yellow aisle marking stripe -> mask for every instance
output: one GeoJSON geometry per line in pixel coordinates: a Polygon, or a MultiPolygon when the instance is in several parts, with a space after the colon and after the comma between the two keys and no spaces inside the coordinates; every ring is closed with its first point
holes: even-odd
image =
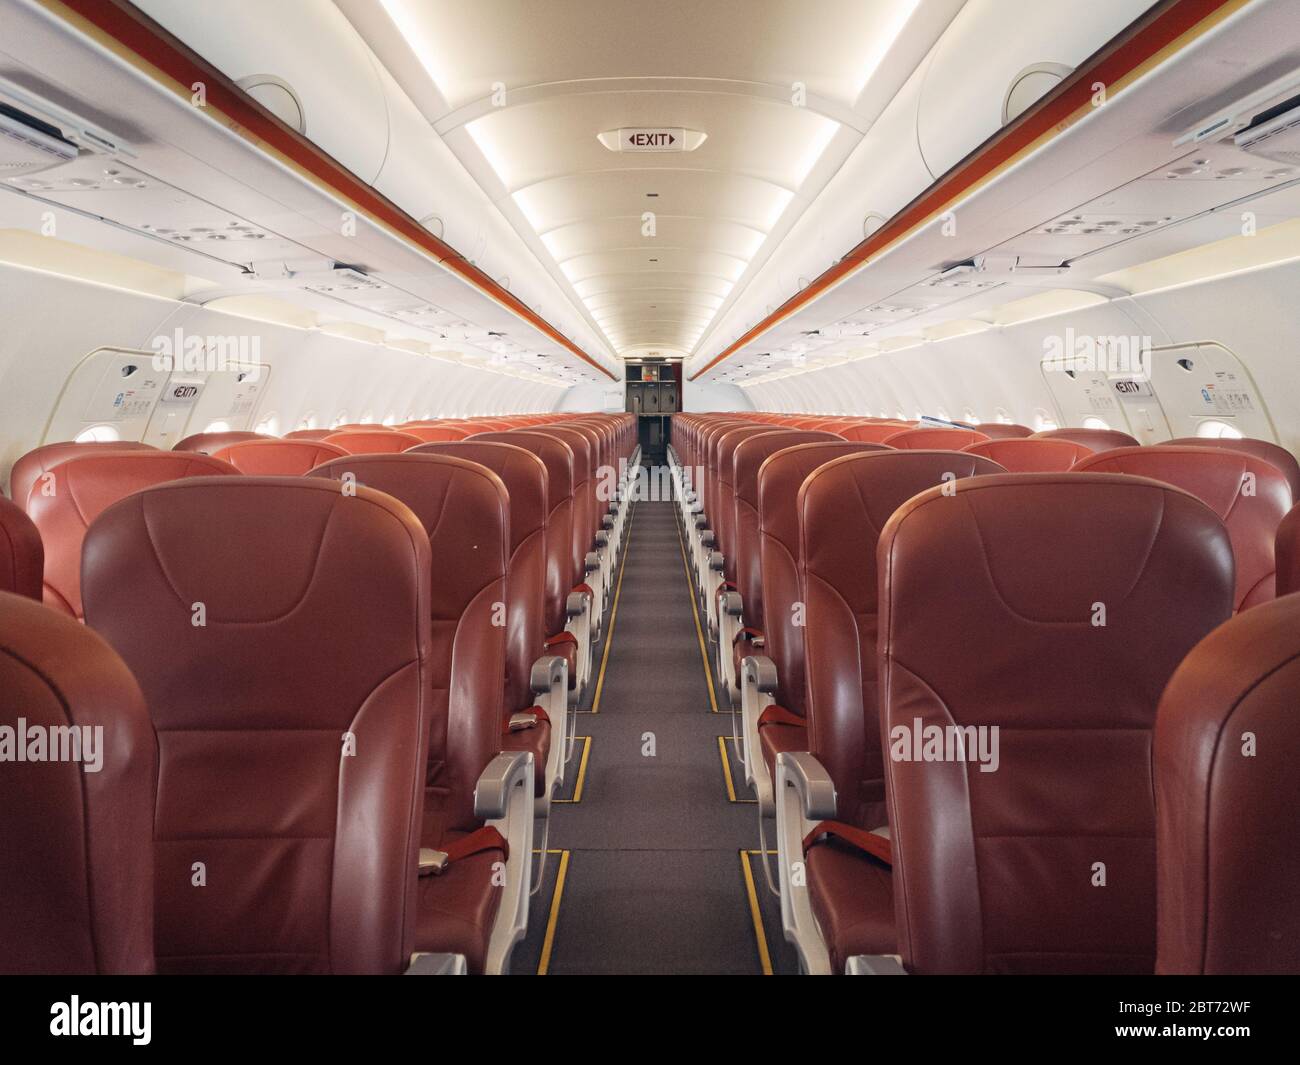
{"type": "Polygon", "coordinates": [[[628,526],[621,559],[609,621],[592,707],[591,713],[598,713],[606,670],[613,642],[624,571],[629,551],[635,507],[628,514],[628,526]]]}
{"type": "Polygon", "coordinates": [[[546,975],[549,967],[557,924],[570,856],[570,850],[564,850],[561,854],[559,866],[538,967],[537,975],[546,975]]]}
{"type": "Polygon", "coordinates": [[[728,747],[731,737],[723,736],[717,736],[724,775],[726,783],[729,803],[756,804],[758,799],[743,799],[737,797],[729,754],[728,747]]]}
{"type": "MultiPolygon", "coordinates": [[[[740,856],[752,923],[754,928],[762,975],[773,975],[773,970],[757,896],[749,854],[746,850],[740,850],[740,856]]],[[[561,865],[561,876],[563,873],[563,864],[561,865]]]]}
{"type": "Polygon", "coordinates": [[[566,799],[552,799],[552,804],[575,804],[581,802],[591,745],[591,736],[579,736],[574,738],[583,740],[583,751],[580,761],[578,773],[572,798],[566,799]]]}
{"type": "Polygon", "coordinates": [[[694,580],[689,569],[681,528],[676,522],[684,570],[687,578],[692,607],[692,614],[700,653],[706,676],[711,713],[719,713],[716,699],[712,674],[696,601],[694,580]]]}

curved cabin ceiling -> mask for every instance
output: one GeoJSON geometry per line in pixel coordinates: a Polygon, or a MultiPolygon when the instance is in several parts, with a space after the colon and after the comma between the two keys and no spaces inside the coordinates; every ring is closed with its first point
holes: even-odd
{"type": "Polygon", "coordinates": [[[738,291],[830,179],[959,7],[960,0],[918,5],[916,0],[737,0],[585,3],[578,0],[468,4],[453,0],[336,0],[372,49],[585,315],[621,356],[649,351],[689,354],[738,291]],[[632,128],[651,128],[704,135],[694,151],[610,151],[598,136],[632,128]]]}

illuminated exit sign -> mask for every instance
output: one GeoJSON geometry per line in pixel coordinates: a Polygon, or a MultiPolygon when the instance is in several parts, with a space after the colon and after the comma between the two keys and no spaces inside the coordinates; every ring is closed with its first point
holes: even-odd
{"type": "Polygon", "coordinates": [[[634,127],[602,132],[597,137],[609,151],[624,152],[676,152],[693,151],[705,141],[706,133],[677,127],[634,127]]]}

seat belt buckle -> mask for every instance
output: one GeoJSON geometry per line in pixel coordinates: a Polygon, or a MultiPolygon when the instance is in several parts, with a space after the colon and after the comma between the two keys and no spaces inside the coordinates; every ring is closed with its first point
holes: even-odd
{"type": "Polygon", "coordinates": [[[437,850],[430,848],[420,848],[418,863],[418,876],[437,876],[442,874],[448,863],[448,854],[444,851],[437,850]]]}
{"type": "Polygon", "coordinates": [[[538,724],[539,719],[537,715],[529,712],[520,712],[512,714],[509,720],[508,730],[512,733],[525,730],[534,727],[538,724]]]}

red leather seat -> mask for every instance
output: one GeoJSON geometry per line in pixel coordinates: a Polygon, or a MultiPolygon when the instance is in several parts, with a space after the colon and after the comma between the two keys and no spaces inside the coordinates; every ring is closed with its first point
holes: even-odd
{"type": "Polygon", "coordinates": [[[769,426],[751,424],[729,429],[719,435],[715,441],[716,459],[717,510],[715,524],[716,548],[724,557],[723,588],[737,588],[736,491],[734,481],[734,458],[736,449],[744,440],[772,432],[769,426]]]}
{"type": "Polygon", "coordinates": [[[381,423],[367,422],[359,422],[357,423],[344,423],[334,427],[334,432],[382,432],[393,431],[390,427],[381,423]]]}
{"type": "MultiPolygon", "coordinates": [[[[413,454],[359,455],[333,460],[314,470],[309,480],[354,476],[357,484],[380,490],[407,505],[420,521],[432,558],[437,559],[436,578],[425,576],[432,593],[422,598],[432,619],[432,647],[428,662],[432,695],[420,846],[440,851],[484,826],[474,812],[474,790],[480,774],[501,748],[504,713],[505,627],[491,623],[497,604],[505,602],[509,543],[509,498],[502,480],[483,466],[447,455],[413,454]]],[[[420,878],[416,950],[465,954],[471,972],[483,972],[502,891],[494,881],[494,865],[508,860],[501,849],[487,849],[452,864],[442,875],[420,878]]],[[[366,611],[356,610],[350,616],[369,617],[366,611]]],[[[508,859],[529,862],[529,854],[508,859]]]]}
{"type": "Polygon", "coordinates": [[[423,442],[419,437],[384,428],[383,430],[357,430],[337,431],[324,438],[324,442],[335,445],[350,455],[389,454],[404,451],[423,442]]]}
{"type": "Polygon", "coordinates": [[[747,437],[738,444],[732,457],[732,474],[735,502],[736,583],[743,605],[745,628],[738,632],[732,649],[735,674],[739,678],[744,658],[763,651],[764,609],[762,593],[761,544],[759,524],[758,476],[760,468],[769,455],[801,443],[836,442],[835,434],[813,431],[775,429],[769,424],[766,432],[747,437]]]}
{"type": "Polygon", "coordinates": [[[235,443],[252,440],[277,440],[275,436],[249,431],[221,431],[219,432],[206,432],[190,435],[177,442],[173,447],[172,451],[188,452],[211,455],[235,443]]]}
{"type": "Polygon", "coordinates": [[[1235,609],[1242,610],[1275,597],[1275,540],[1280,523],[1292,505],[1290,490],[1281,471],[1271,463],[1237,451],[1169,446],[1142,448],[1120,448],[1086,457],[1073,468],[1077,471],[1127,473],[1149,477],[1178,486],[1198,497],[1224,521],[1232,540],[1237,572],[1235,609]]]}
{"type": "Polygon", "coordinates": [[[546,771],[553,734],[557,740],[563,736],[563,720],[552,723],[542,707],[536,707],[531,682],[533,664],[547,654],[544,624],[548,498],[548,472],[540,457],[512,443],[487,441],[477,437],[462,441],[428,442],[410,450],[411,454],[449,455],[485,467],[497,475],[505,486],[509,501],[509,550],[505,604],[506,654],[505,689],[501,727],[503,750],[528,750],[534,754],[536,795],[549,795],[546,771]],[[511,717],[517,713],[535,717],[535,725],[511,731],[511,717]]]}
{"type": "Polygon", "coordinates": [[[1096,429],[1076,427],[1065,427],[1033,433],[1034,439],[1059,439],[1068,440],[1086,447],[1095,452],[1100,452],[1114,449],[1140,446],[1139,441],[1128,434],[1118,430],[1108,429],[1096,429]]]}
{"type": "Polygon", "coordinates": [[[1024,438],[1034,435],[1034,430],[1026,426],[1014,423],[987,422],[969,426],[993,440],[1024,438]]]}
{"type": "Polygon", "coordinates": [[[921,427],[905,429],[886,438],[884,442],[895,449],[942,450],[960,451],[967,446],[990,439],[979,430],[956,428],[952,429],[921,427]]]}
{"type": "Polygon", "coordinates": [[[1271,442],[1252,438],[1210,438],[1188,437],[1173,439],[1159,446],[1184,446],[1218,448],[1239,452],[1263,459],[1278,467],[1287,479],[1294,500],[1300,501],[1300,464],[1290,450],[1271,442]]]}
{"type": "Polygon", "coordinates": [[[60,463],[76,455],[140,450],[156,451],[151,445],[127,441],[105,442],[96,441],[86,442],[67,441],[43,445],[25,454],[14,463],[10,473],[10,498],[21,508],[25,509],[33,486],[48,472],[60,463]]]}
{"type": "Polygon", "coordinates": [[[0,592],[0,724],[29,736],[39,728],[49,744],[74,752],[71,729],[82,739],[81,760],[7,762],[0,771],[0,970],[5,974],[148,974],[154,972],[153,819],[156,764],[154,736],[139,687],[125,665],[97,633],[26,598],[0,592]]]}
{"type": "Polygon", "coordinates": [[[288,440],[313,440],[318,441],[326,439],[329,436],[334,434],[338,430],[332,429],[304,429],[300,430],[295,430],[285,434],[283,439],[288,440]]]}
{"type": "Polygon", "coordinates": [[[116,649],[140,681],[157,734],[160,768],[155,817],[157,968],[162,973],[400,973],[413,952],[420,816],[419,790],[428,735],[430,672],[430,549],[423,530],[407,508],[380,492],[359,488],[350,496],[317,479],[221,477],[172,482],[140,491],[100,514],[86,536],[84,593],[88,622],[116,649]]]}
{"type": "MultiPolygon", "coordinates": [[[[895,510],[915,495],[942,483],[1006,472],[984,456],[944,451],[884,451],[842,457],[814,469],[799,491],[800,577],[806,608],[804,632],[807,688],[808,749],[829,773],[837,795],[836,821],[870,832],[887,825],[876,659],[878,594],[875,548],[881,531],[895,510]]],[[[806,850],[808,898],[824,937],[834,972],[843,972],[848,958],[858,954],[887,954],[896,952],[892,890],[887,868],[833,836],[824,836],[806,850]]]]}
{"type": "Polygon", "coordinates": [[[413,425],[400,427],[400,432],[413,436],[424,442],[451,441],[464,439],[471,434],[466,430],[448,425],[413,425]]]}
{"type": "Polygon", "coordinates": [[[254,476],[294,476],[301,475],[332,458],[343,456],[348,453],[338,446],[320,441],[304,439],[288,440],[271,439],[245,441],[223,448],[213,456],[228,463],[244,474],[254,476]]]}
{"type": "Polygon", "coordinates": [[[577,589],[586,587],[590,594],[595,594],[586,584],[586,557],[592,546],[593,531],[596,521],[594,514],[595,496],[593,484],[595,463],[591,438],[578,429],[557,424],[549,424],[534,430],[566,444],[574,455],[573,478],[573,495],[570,550],[570,587],[577,589]]]}
{"type": "Polygon", "coordinates": [[[769,780],[773,778],[776,755],[786,751],[808,751],[808,735],[804,722],[806,689],[803,594],[799,581],[800,544],[798,518],[798,497],[801,486],[813,471],[839,457],[881,450],[882,445],[838,440],[831,442],[802,443],[769,456],[760,468],[758,479],[760,558],[764,620],[764,653],[775,664],[777,676],[776,709],[766,713],[760,722],[759,737],[769,780]]]}
{"type": "Polygon", "coordinates": [[[42,583],[44,559],[44,550],[40,534],[32,521],[18,506],[0,496],[0,592],[13,593],[40,601],[42,597],[42,583]]]}
{"type": "Polygon", "coordinates": [[[1300,881],[1300,776],[1295,769],[1300,753],[1300,596],[1289,596],[1242,614],[1216,629],[1191,651],[1174,674],[1161,700],[1155,731],[1154,764],[1157,823],[1158,974],[1294,974],[1300,971],[1300,910],[1296,905],[1296,886],[1300,881]]]}
{"type": "Polygon", "coordinates": [[[1062,440],[1015,438],[985,440],[968,445],[961,450],[987,458],[999,464],[1008,472],[1062,472],[1069,469],[1080,459],[1093,453],[1090,449],[1070,441],[1062,440]]]}
{"type": "Polygon", "coordinates": [[[547,652],[567,658],[570,689],[577,687],[578,658],[575,638],[565,631],[567,623],[566,600],[574,586],[572,552],[574,456],[571,448],[557,437],[530,430],[512,430],[504,433],[478,434],[473,439],[488,442],[500,442],[523,448],[535,454],[546,465],[548,494],[544,551],[546,560],[543,606],[543,620],[547,652]]]}
{"type": "Polygon", "coordinates": [[[1073,473],[982,476],[959,485],[955,495],[934,488],[904,504],[885,525],[876,556],[880,576],[879,663],[882,740],[892,751],[885,763],[899,948],[906,968],[916,973],[1151,973],[1155,958],[1155,835],[1150,748],[1160,692],[1188,650],[1232,611],[1233,565],[1228,533],[1210,509],[1180,488],[1141,478],[1073,473]],[[941,733],[952,758],[925,760],[925,747],[907,760],[919,727],[998,728],[981,735],[941,733]]]}
{"type": "Polygon", "coordinates": [[[40,484],[34,485],[28,500],[28,512],[40,532],[45,549],[43,602],[78,619],[82,616],[82,547],[88,526],[107,508],[129,494],[168,481],[208,475],[236,475],[239,471],[225,462],[194,452],[164,452],[152,450],[76,455],[48,471],[54,478],[55,494],[45,495],[40,484]]]}

